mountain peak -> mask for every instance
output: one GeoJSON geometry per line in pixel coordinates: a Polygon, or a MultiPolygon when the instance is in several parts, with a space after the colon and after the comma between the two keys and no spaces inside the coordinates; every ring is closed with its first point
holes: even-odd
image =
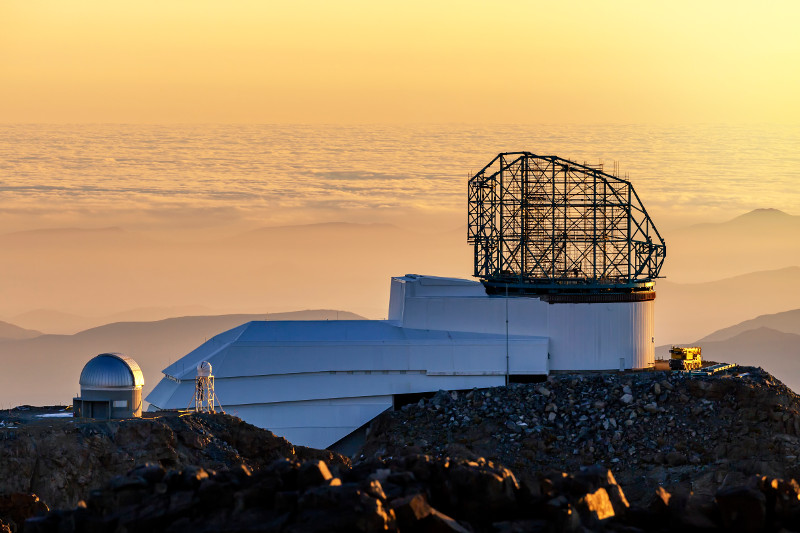
{"type": "Polygon", "coordinates": [[[781,210],[773,208],[758,208],[738,216],[732,219],[731,222],[745,220],[749,221],[760,220],[758,221],[775,220],[793,218],[793,216],[781,210]]]}

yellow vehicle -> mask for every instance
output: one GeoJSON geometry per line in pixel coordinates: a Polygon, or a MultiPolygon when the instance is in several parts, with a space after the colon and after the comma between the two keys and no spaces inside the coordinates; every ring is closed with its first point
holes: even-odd
{"type": "Polygon", "coordinates": [[[670,369],[675,370],[693,370],[701,368],[701,347],[685,347],[685,348],[673,346],[670,350],[671,358],[669,362],[670,369]]]}

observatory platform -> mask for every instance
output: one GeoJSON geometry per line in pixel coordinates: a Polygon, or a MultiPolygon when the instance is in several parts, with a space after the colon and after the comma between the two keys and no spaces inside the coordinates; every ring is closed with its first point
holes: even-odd
{"type": "Polygon", "coordinates": [[[163,371],[165,376],[147,398],[152,408],[185,408],[195,392],[195,367],[206,360],[215,368],[216,392],[225,410],[301,445],[344,449],[373,418],[415,394],[488,387],[560,371],[648,369],[654,365],[654,285],[667,249],[630,183],[595,168],[548,156],[524,152],[500,154],[469,181],[469,241],[475,249],[474,272],[479,281],[416,275],[392,277],[388,317],[386,321],[292,321],[250,322],[214,337],[163,371]]]}

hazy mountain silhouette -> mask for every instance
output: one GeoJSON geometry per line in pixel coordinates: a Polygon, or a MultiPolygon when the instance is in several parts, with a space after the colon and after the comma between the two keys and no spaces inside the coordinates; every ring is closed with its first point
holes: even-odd
{"type": "Polygon", "coordinates": [[[34,328],[49,334],[70,334],[99,325],[93,319],[86,317],[54,310],[44,309],[38,309],[7,318],[12,322],[27,328],[34,328]]]}
{"type": "Polygon", "coordinates": [[[212,310],[204,306],[177,306],[173,307],[157,307],[139,308],[98,317],[89,317],[47,309],[39,309],[20,314],[8,319],[12,322],[29,328],[33,328],[49,334],[71,334],[95,327],[115,322],[154,321],[179,316],[188,316],[211,315],[212,310]]]}
{"type": "MultiPolygon", "coordinates": [[[[794,390],[800,392],[800,308],[784,312],[762,315],[716,331],[690,344],[680,344],[684,346],[701,346],[703,350],[703,357],[712,360],[759,366],[763,367],[780,379],[794,390]]],[[[669,358],[669,344],[656,348],[656,357],[669,358]]]]}
{"type": "Polygon", "coordinates": [[[42,332],[23,328],[7,322],[0,321],[0,339],[27,339],[36,337],[42,335],[42,332]]]}
{"type": "Polygon", "coordinates": [[[143,370],[145,381],[145,396],[162,377],[161,370],[218,333],[252,320],[329,320],[362,319],[359,315],[344,311],[328,310],[309,310],[296,312],[252,315],[196,316],[173,318],[152,322],[124,322],[104,325],[71,335],[44,335],[29,339],[18,340],[0,339],[0,362],[4,371],[0,374],[0,408],[27,403],[41,405],[70,402],[79,389],[78,382],[80,373],[85,363],[97,354],[105,352],[122,352],[134,358],[143,370]]]}
{"type": "MultiPolygon", "coordinates": [[[[0,269],[8,280],[0,306],[0,317],[21,327],[52,333],[71,333],[113,321],[156,320],[170,316],[220,314],[229,309],[274,311],[288,309],[345,307],[370,318],[385,318],[391,276],[414,273],[471,278],[474,259],[464,230],[448,225],[425,232],[408,230],[393,224],[330,223],[267,227],[188,243],[168,234],[154,238],[121,228],[40,230],[0,235],[0,269]]],[[[664,235],[669,248],[663,278],[656,285],[656,342],[661,344],[699,339],[718,329],[764,314],[800,308],[800,266],[800,242],[797,238],[800,218],[775,210],[755,210],[722,223],[697,225],[664,235]]]]}
{"type": "Polygon", "coordinates": [[[757,317],[726,328],[721,329],[701,339],[697,342],[703,342],[724,341],[746,331],[764,328],[789,333],[800,335],[800,309],[794,309],[794,310],[777,313],[762,315],[757,317]]]}
{"type": "Polygon", "coordinates": [[[657,286],[655,334],[657,343],[680,343],[704,337],[717,330],[750,319],[754,316],[800,308],[800,267],[795,266],[776,270],[756,272],[711,282],[684,284],[674,283],[667,280],[658,280],[657,286]]]}
{"type": "Polygon", "coordinates": [[[685,282],[702,282],[739,275],[749,272],[776,269],[800,264],[800,241],[797,237],[800,232],[800,216],[791,215],[775,209],[757,209],[721,223],[710,223],[694,225],[665,235],[668,247],[668,255],[663,274],[674,281],[685,282]]]}

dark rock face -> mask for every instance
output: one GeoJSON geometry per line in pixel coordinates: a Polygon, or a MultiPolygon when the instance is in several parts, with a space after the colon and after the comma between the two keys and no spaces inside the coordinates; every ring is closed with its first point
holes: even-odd
{"type": "Polygon", "coordinates": [[[800,478],[800,398],[762,369],[740,368],[728,376],[694,377],[678,372],[654,372],[554,375],[544,384],[516,385],[458,393],[439,393],[433,398],[383,415],[373,423],[362,451],[362,460],[413,453],[472,459],[483,457],[509,467],[523,480],[535,478],[536,472],[553,468],[564,471],[578,471],[582,466],[601,464],[610,467],[632,501],[643,505],[658,486],[712,496],[727,476],[767,475],[778,478],[800,478]]]}
{"type": "Polygon", "coordinates": [[[459,393],[441,391],[431,399],[383,416],[373,424],[360,460],[351,466],[346,459],[327,451],[302,449],[231,417],[206,415],[145,420],[16,427],[0,434],[0,472],[12,486],[36,487],[51,494],[61,509],[39,516],[23,497],[5,511],[0,498],[0,532],[15,530],[25,516],[24,531],[58,532],[251,531],[309,532],[336,531],[509,532],[550,531],[800,531],[800,486],[792,478],[797,476],[800,439],[800,402],[797,396],[768,374],[752,367],[727,377],[693,378],[677,373],[590,374],[552,377],[545,385],[516,386],[459,393]],[[77,473],[89,476],[93,490],[77,473]]]}
{"type": "Polygon", "coordinates": [[[15,493],[0,495],[0,533],[18,531],[28,518],[43,514],[49,510],[46,504],[40,500],[35,494],[15,493]]]}
{"type": "MultiPolygon", "coordinates": [[[[59,419],[21,425],[0,431],[0,477],[3,481],[2,493],[35,493],[50,506],[56,508],[69,508],[88,496],[90,490],[101,486],[115,476],[126,473],[137,464],[148,463],[165,468],[179,468],[185,465],[197,465],[207,469],[221,469],[243,464],[256,471],[278,458],[305,459],[321,459],[336,465],[349,464],[349,460],[333,452],[294,446],[284,439],[226,414],[198,414],[184,415],[170,414],[153,418],[100,421],[82,421],[78,419],[59,419]]],[[[153,469],[141,472],[142,483],[149,482],[147,476],[159,475],[153,469]]]]}
{"type": "Polygon", "coordinates": [[[768,477],[749,477],[744,485],[721,488],[715,497],[684,493],[670,493],[659,487],[647,506],[631,506],[611,472],[597,466],[582,469],[574,475],[553,471],[537,475],[535,480],[519,483],[508,469],[484,460],[471,461],[411,455],[382,461],[358,464],[352,469],[332,467],[318,460],[303,463],[281,459],[254,473],[244,466],[218,472],[193,467],[169,471],[155,465],[143,465],[113,479],[101,490],[92,491],[88,501],[81,501],[74,510],[53,512],[26,520],[25,531],[38,533],[107,532],[121,531],[150,533],[154,531],[189,532],[231,531],[300,532],[465,532],[696,531],[775,531],[800,529],[800,485],[768,477]]]}

